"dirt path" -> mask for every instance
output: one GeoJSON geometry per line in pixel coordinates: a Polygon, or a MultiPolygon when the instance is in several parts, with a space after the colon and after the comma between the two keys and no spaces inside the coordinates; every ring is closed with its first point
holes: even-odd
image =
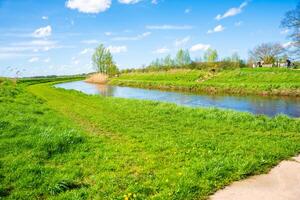
{"type": "Polygon", "coordinates": [[[245,180],[236,182],[222,190],[219,191],[211,197],[211,200],[300,200],[300,156],[296,157],[289,161],[284,161],[270,171],[268,174],[255,176],[245,180]]]}

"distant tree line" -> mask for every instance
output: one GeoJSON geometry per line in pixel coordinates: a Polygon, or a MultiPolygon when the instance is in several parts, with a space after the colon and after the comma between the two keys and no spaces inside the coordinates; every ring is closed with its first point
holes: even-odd
{"type": "MultiPolygon", "coordinates": [[[[141,72],[158,71],[174,69],[197,69],[204,70],[202,69],[211,70],[236,69],[237,68],[253,67],[253,64],[261,63],[268,66],[277,67],[282,64],[284,64],[290,59],[288,50],[282,44],[278,43],[263,43],[256,46],[253,50],[249,51],[249,57],[247,63],[242,59],[237,52],[233,53],[230,57],[226,57],[220,60],[217,50],[213,49],[209,49],[205,51],[203,57],[192,60],[188,50],[180,49],[173,59],[170,54],[162,58],[157,58],[148,65],[140,69],[130,69],[122,70],[122,72],[141,72]]],[[[300,66],[299,62],[294,61],[294,67],[300,66]]]]}
{"type": "Polygon", "coordinates": [[[177,55],[173,58],[170,54],[162,58],[158,58],[151,62],[148,66],[144,66],[143,68],[139,69],[128,69],[121,71],[126,73],[131,72],[139,72],[160,71],[174,69],[203,69],[210,70],[212,69],[217,70],[226,69],[239,68],[246,67],[246,64],[240,57],[236,52],[230,57],[225,58],[220,61],[217,50],[209,49],[204,53],[203,57],[197,58],[196,60],[192,60],[190,54],[188,50],[181,49],[175,54],[177,55]]]}

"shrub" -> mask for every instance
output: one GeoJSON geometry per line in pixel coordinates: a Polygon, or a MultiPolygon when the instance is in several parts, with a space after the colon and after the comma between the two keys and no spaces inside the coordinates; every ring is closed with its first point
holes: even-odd
{"type": "Polygon", "coordinates": [[[166,71],[173,69],[190,69],[207,70],[211,70],[213,69],[218,71],[220,70],[227,69],[231,69],[244,68],[248,66],[241,60],[238,62],[227,61],[209,62],[193,62],[190,64],[185,65],[181,66],[162,66],[164,65],[158,66],[150,65],[150,66],[139,69],[126,69],[121,71],[121,73],[125,73],[140,72],[144,73],[147,72],[166,71]]]}

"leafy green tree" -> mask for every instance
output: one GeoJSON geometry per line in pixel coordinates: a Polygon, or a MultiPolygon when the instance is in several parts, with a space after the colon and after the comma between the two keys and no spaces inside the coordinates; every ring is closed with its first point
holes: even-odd
{"type": "Polygon", "coordinates": [[[164,58],[163,63],[165,67],[173,67],[175,65],[174,61],[170,55],[168,55],[164,58]]]}
{"type": "Polygon", "coordinates": [[[161,60],[158,58],[155,59],[155,60],[151,62],[150,67],[160,67],[161,65],[161,60]]]}
{"type": "Polygon", "coordinates": [[[283,54],[283,55],[279,57],[278,61],[281,63],[285,63],[287,59],[288,61],[289,57],[288,54],[284,53],[286,54],[283,54]]]}
{"type": "Polygon", "coordinates": [[[212,49],[208,49],[204,54],[203,58],[205,62],[216,62],[218,59],[218,54],[217,50],[212,49]]]}
{"type": "Polygon", "coordinates": [[[188,50],[186,50],[180,49],[177,53],[175,60],[177,66],[179,67],[186,66],[190,64],[191,64],[192,61],[188,50]]]}
{"type": "Polygon", "coordinates": [[[97,71],[97,72],[110,75],[115,75],[117,72],[118,74],[118,69],[113,60],[113,57],[108,48],[107,50],[102,43],[96,49],[92,57],[92,61],[97,71]]]}
{"type": "Polygon", "coordinates": [[[238,53],[236,52],[234,52],[231,57],[231,62],[237,63],[241,61],[241,59],[238,53]]]}
{"type": "Polygon", "coordinates": [[[176,56],[175,60],[176,58],[176,65],[179,66],[183,66],[183,61],[184,63],[183,59],[184,61],[184,51],[185,50],[181,49],[177,52],[176,56]]]}
{"type": "Polygon", "coordinates": [[[194,61],[197,63],[199,63],[203,61],[203,59],[200,55],[199,57],[196,57],[194,61]]]}
{"type": "Polygon", "coordinates": [[[106,71],[106,65],[105,61],[106,59],[107,51],[104,46],[103,44],[102,44],[98,46],[95,51],[92,57],[93,64],[97,71],[101,73],[105,73],[106,71]]]}
{"type": "Polygon", "coordinates": [[[107,74],[111,76],[113,76],[119,74],[119,70],[117,66],[115,66],[117,65],[113,63],[112,66],[111,64],[107,71],[107,74]]]}

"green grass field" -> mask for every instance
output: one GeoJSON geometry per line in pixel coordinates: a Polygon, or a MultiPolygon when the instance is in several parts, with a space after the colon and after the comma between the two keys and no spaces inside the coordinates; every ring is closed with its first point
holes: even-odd
{"type": "Polygon", "coordinates": [[[75,75],[71,76],[65,76],[49,77],[31,78],[22,78],[17,80],[17,82],[23,85],[27,86],[41,83],[56,82],[74,81],[80,80],[84,80],[86,77],[86,75],[75,75]]]}
{"type": "Polygon", "coordinates": [[[155,102],[90,96],[74,91],[53,88],[50,84],[25,85],[21,84],[15,85],[7,81],[2,81],[0,87],[0,198],[7,199],[193,199],[205,199],[211,194],[234,181],[265,172],[282,160],[290,158],[300,152],[300,120],[280,116],[272,119],[268,117],[214,109],[196,109],[155,102]]]}
{"type": "Polygon", "coordinates": [[[123,74],[119,77],[111,80],[109,84],[117,85],[130,86],[146,88],[169,89],[174,90],[180,90],[197,92],[214,93],[246,94],[267,95],[290,96],[300,96],[300,71],[298,70],[271,68],[248,69],[229,70],[225,70],[217,73],[212,73],[207,71],[195,70],[179,70],[163,72],[139,73],[133,73],[123,74]]]}

